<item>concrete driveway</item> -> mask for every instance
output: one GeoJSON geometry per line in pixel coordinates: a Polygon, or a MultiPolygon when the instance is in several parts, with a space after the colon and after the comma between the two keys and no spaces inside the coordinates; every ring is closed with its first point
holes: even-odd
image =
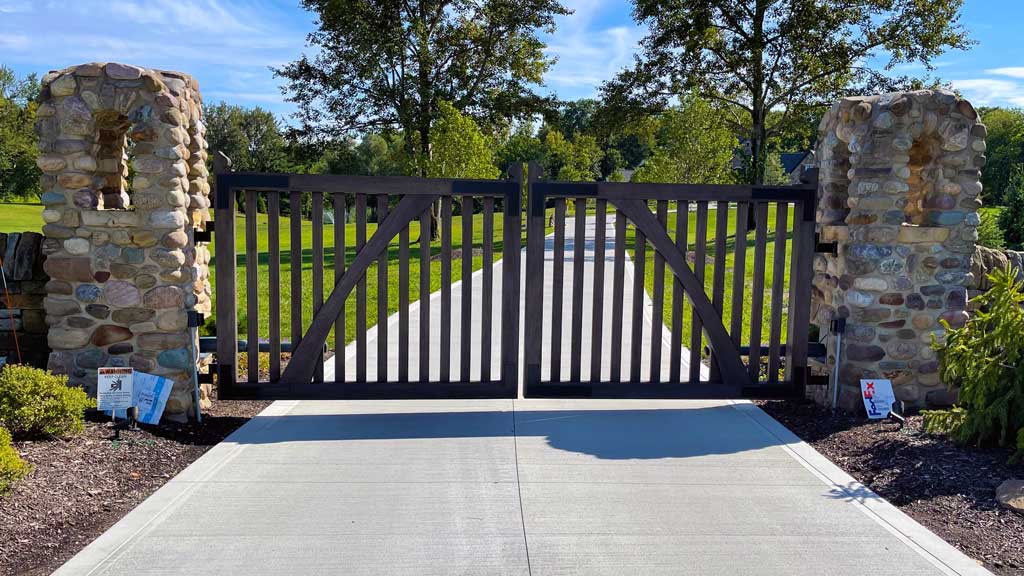
{"type": "Polygon", "coordinates": [[[59,570],[56,574],[282,574],[407,575],[722,574],[847,575],[988,574],[978,565],[854,481],[750,403],[725,401],[484,400],[480,401],[277,402],[175,478],[59,570]]]}

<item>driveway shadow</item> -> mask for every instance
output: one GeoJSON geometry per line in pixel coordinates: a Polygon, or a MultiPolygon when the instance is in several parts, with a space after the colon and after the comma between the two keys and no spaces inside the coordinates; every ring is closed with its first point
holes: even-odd
{"type": "Polygon", "coordinates": [[[780,441],[741,413],[728,406],[715,406],[683,409],[545,410],[508,411],[387,413],[271,416],[254,418],[250,425],[236,433],[230,440],[240,444],[261,444],[319,441],[484,438],[517,437],[521,439],[542,437],[551,448],[590,455],[600,459],[645,459],[682,458],[740,453],[780,445],[780,441]]]}

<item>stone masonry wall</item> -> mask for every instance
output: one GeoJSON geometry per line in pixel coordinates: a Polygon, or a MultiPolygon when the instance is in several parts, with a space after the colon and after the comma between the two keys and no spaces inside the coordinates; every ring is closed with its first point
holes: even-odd
{"type": "Polygon", "coordinates": [[[91,63],[49,73],[44,77],[37,122],[42,173],[45,269],[51,279],[45,286],[50,370],[69,375],[71,384],[95,391],[97,366],[127,366],[168,377],[176,382],[165,412],[180,417],[192,410],[192,373],[197,345],[189,336],[187,310],[210,313],[209,250],[194,243],[193,229],[203,229],[209,218],[205,131],[197,82],[188,75],[113,63],[91,63]]]}
{"type": "Polygon", "coordinates": [[[7,308],[7,295],[0,291],[0,357],[6,357],[8,362],[17,362],[19,349],[23,363],[39,367],[46,367],[49,351],[46,336],[47,329],[43,304],[47,277],[43,270],[43,256],[41,250],[42,235],[34,232],[19,233],[0,233],[0,257],[3,263],[3,270],[11,307],[7,308]],[[17,333],[17,346],[14,340],[17,333]]]}
{"type": "MultiPolygon", "coordinates": [[[[971,104],[946,91],[919,91],[844,99],[834,105],[821,122],[817,155],[820,163],[818,227],[822,242],[837,241],[838,256],[816,255],[812,317],[826,335],[832,318],[841,317],[848,319],[841,351],[836,350],[834,335],[826,337],[830,373],[840,351],[839,392],[842,407],[860,410],[859,383],[860,378],[891,378],[897,397],[911,406],[946,403],[948,394],[938,375],[938,363],[930,344],[933,337],[943,338],[942,318],[955,327],[967,321],[967,286],[972,284],[971,265],[979,221],[980,169],[985,165],[986,131],[971,104]]],[[[831,402],[833,381],[828,390],[818,390],[819,401],[831,402]]]]}

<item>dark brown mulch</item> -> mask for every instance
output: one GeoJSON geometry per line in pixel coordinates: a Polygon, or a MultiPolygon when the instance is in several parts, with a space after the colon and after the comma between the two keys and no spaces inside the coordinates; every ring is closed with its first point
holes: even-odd
{"type": "Polygon", "coordinates": [[[15,442],[15,447],[35,468],[7,497],[0,497],[0,575],[48,575],[83,548],[171,478],[267,406],[265,401],[213,401],[212,408],[204,411],[202,424],[163,424],[121,433],[122,441],[113,441],[109,420],[99,414],[90,414],[83,434],[72,439],[15,442]]]}
{"type": "Polygon", "coordinates": [[[1008,465],[1009,450],[998,448],[974,448],[957,446],[946,438],[923,433],[921,416],[911,416],[902,430],[892,421],[872,421],[846,414],[832,415],[830,411],[813,404],[789,401],[761,401],[759,406],[816,449],[861,482],[970,557],[983,562],[987,568],[1000,575],[1024,575],[1024,517],[1000,507],[995,498],[995,488],[1006,479],[1024,477],[1024,466],[1008,465]]]}

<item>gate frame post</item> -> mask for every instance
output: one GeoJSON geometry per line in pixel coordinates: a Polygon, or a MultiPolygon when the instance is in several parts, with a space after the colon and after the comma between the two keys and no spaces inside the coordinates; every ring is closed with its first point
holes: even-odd
{"type": "Polygon", "coordinates": [[[215,255],[216,259],[215,268],[217,273],[216,294],[217,378],[219,398],[232,398],[236,384],[237,349],[238,345],[236,275],[237,271],[235,233],[235,190],[232,184],[230,159],[218,152],[215,156],[214,164],[216,176],[215,221],[214,219],[216,242],[215,255]]]}
{"type": "Polygon", "coordinates": [[[792,382],[794,398],[804,398],[809,371],[808,358],[808,333],[810,325],[811,298],[815,249],[818,169],[814,168],[807,171],[801,178],[802,185],[806,187],[804,197],[797,205],[794,215],[793,246],[791,259],[792,265],[790,284],[788,329],[786,353],[785,380],[792,382]]]}
{"type": "Polygon", "coordinates": [[[522,189],[524,178],[524,166],[518,163],[511,166],[509,172],[512,181],[517,183],[516,191],[505,196],[503,228],[502,304],[501,317],[502,328],[501,351],[501,380],[510,397],[515,398],[519,396],[519,345],[520,305],[522,206],[522,189]]]}
{"type": "Polygon", "coordinates": [[[524,334],[533,337],[524,337],[523,396],[530,397],[530,388],[539,385],[541,381],[543,332],[544,275],[545,213],[545,196],[535,189],[535,184],[541,174],[541,168],[532,161],[527,168],[527,181],[528,193],[526,277],[524,334]]]}

